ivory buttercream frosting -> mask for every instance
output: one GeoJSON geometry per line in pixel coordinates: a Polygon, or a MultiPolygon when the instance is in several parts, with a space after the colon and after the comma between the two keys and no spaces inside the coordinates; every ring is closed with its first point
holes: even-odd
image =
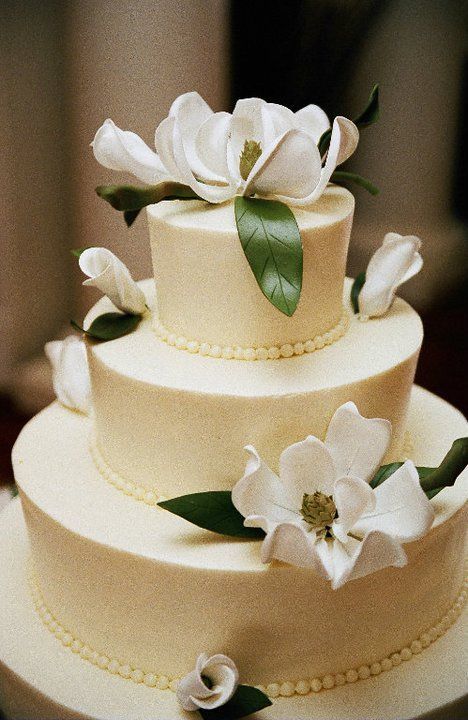
{"type": "Polygon", "coordinates": [[[344,276],[355,198],[336,182],[352,178],[372,191],[369,181],[335,169],[355,151],[360,130],[378,116],[378,88],[355,122],[338,115],[333,122],[314,104],[297,112],[256,98],[239,101],[233,113],[214,113],[196,92],[180,96],[156,131],[155,153],[136,135],[107,120],[93,139],[94,156],[106,167],[134,173],[145,186],[101,186],[96,190],[132,223],[146,206],[154,277],[136,283],[123,262],[103,247],[76,251],[82,271],[105,295],[76,326],[84,336],[64,361],[58,345],[49,346],[58,400],[29,421],[15,444],[13,462],[28,539],[17,500],[6,513],[7,547],[17,551],[5,559],[5,611],[0,618],[0,684],[9,720],[29,718],[167,720],[256,717],[272,720],[407,718],[462,699],[462,674],[450,671],[460,647],[457,635],[466,598],[465,567],[468,425],[460,412],[413,383],[424,331],[418,314],[396,294],[398,286],[422,268],[423,246],[419,238],[389,233],[364,272],[354,282],[344,276]]]}

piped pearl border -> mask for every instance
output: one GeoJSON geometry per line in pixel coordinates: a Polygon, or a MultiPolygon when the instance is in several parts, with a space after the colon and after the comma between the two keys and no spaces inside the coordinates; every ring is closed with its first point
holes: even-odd
{"type": "Polygon", "coordinates": [[[328,331],[311,339],[294,343],[286,343],[280,346],[242,347],[237,345],[225,346],[194,340],[190,340],[169,331],[155,318],[153,326],[154,331],[158,338],[169,345],[188,352],[194,354],[216,358],[252,361],[259,360],[273,360],[311,353],[337,341],[346,333],[349,325],[349,313],[343,308],[343,313],[338,324],[328,331]]]}
{"type": "MultiPolygon", "coordinates": [[[[271,698],[286,697],[316,693],[376,676],[393,668],[419,654],[444,634],[460,615],[465,605],[468,593],[468,576],[464,582],[456,599],[447,612],[436,625],[424,632],[407,646],[378,662],[349,669],[343,672],[297,681],[276,682],[256,686],[271,698]]],[[[29,582],[32,598],[37,614],[45,626],[65,647],[85,660],[110,673],[151,688],[176,691],[179,678],[146,671],[135,666],[100,653],[70,633],[54,616],[46,605],[31,563],[29,570],[29,582]]]]}
{"type": "Polygon", "coordinates": [[[98,472],[107,482],[120,491],[136,500],[143,502],[151,506],[157,506],[157,503],[165,499],[165,497],[145,488],[137,483],[125,479],[113,470],[104,458],[99,449],[95,438],[91,435],[90,442],[90,453],[93,461],[98,472]]]}

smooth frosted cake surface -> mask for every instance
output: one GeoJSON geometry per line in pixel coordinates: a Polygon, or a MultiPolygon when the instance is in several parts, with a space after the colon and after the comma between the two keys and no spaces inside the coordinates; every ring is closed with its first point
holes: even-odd
{"type": "MultiPolygon", "coordinates": [[[[103,653],[151,670],[177,675],[187,672],[200,644],[212,651],[221,646],[241,661],[246,681],[254,683],[288,680],[341,671],[360,663],[370,663],[408,643],[439,617],[457,596],[464,564],[460,555],[465,517],[460,512],[466,491],[466,471],[455,487],[445,489],[434,501],[437,514],[436,526],[426,537],[408,547],[410,562],[404,569],[389,568],[333,591],[328,583],[306,570],[278,563],[268,566],[261,564],[257,543],[217,537],[161,510],[126,496],[106,483],[93,466],[88,454],[89,420],[54,404],[30,423],[16,447],[14,461],[30,531],[35,566],[48,606],[73,633],[103,653]],[[59,425],[61,429],[60,439],[53,431],[59,425]],[[309,640],[304,646],[304,626],[309,640]]],[[[418,388],[414,393],[409,425],[414,447],[412,457],[421,464],[437,464],[454,437],[467,433],[466,420],[450,406],[418,388]]]]}
{"type": "MultiPolygon", "coordinates": [[[[206,358],[169,347],[154,337],[149,319],[142,322],[136,332],[109,343],[90,343],[88,347],[95,411],[95,439],[103,461],[117,474],[165,496],[211,489],[230,489],[241,476],[245,465],[244,446],[250,443],[255,445],[272,467],[276,467],[282,448],[311,434],[323,438],[330,419],[337,407],[352,399],[364,415],[389,418],[393,427],[393,442],[388,459],[398,459],[403,446],[407,408],[422,336],[422,327],[418,314],[399,298],[385,317],[364,324],[353,318],[345,336],[332,345],[310,354],[275,361],[253,362],[206,358]]],[[[93,310],[88,319],[109,308],[103,299],[93,310]]],[[[148,303],[152,306],[152,282],[146,280],[142,285],[148,294],[148,303]]],[[[350,282],[346,283],[344,303],[349,296],[350,282]]]]}
{"type": "Polygon", "coordinates": [[[153,264],[158,293],[158,314],[160,322],[172,333],[190,340],[226,346],[275,346],[307,340],[332,329],[339,322],[342,312],[342,291],[354,206],[354,197],[344,188],[331,185],[311,209],[297,209],[295,215],[301,234],[304,251],[302,292],[298,307],[292,317],[284,316],[264,297],[258,286],[246,259],[237,234],[233,202],[212,206],[196,201],[171,201],[148,207],[148,213],[153,264]]]}

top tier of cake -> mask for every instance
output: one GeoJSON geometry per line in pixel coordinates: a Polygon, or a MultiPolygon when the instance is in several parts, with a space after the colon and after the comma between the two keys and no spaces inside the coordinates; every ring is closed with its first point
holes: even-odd
{"type": "Polygon", "coordinates": [[[238,237],[232,201],[221,205],[211,205],[197,201],[172,201],[150,206],[148,210],[152,255],[157,288],[159,321],[167,331],[191,340],[224,346],[265,347],[303,342],[329,331],[337,325],[342,315],[342,293],[348,247],[354,208],[354,198],[345,188],[330,185],[312,208],[294,210],[303,245],[303,280],[301,298],[293,316],[289,318],[272,305],[262,293],[249,266],[238,237]]]}

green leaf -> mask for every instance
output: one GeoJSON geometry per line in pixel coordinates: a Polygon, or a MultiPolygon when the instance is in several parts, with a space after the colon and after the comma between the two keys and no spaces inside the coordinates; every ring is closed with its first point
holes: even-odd
{"type": "Polygon", "coordinates": [[[379,86],[377,83],[373,88],[369,97],[368,103],[366,107],[358,117],[354,121],[358,128],[364,128],[376,122],[379,118],[380,113],[379,100],[379,86]]]}
{"type": "MultiPolygon", "coordinates": [[[[468,466],[468,438],[461,438],[454,441],[451,448],[437,468],[422,466],[416,467],[419,477],[421,486],[429,499],[431,499],[447,486],[453,486],[461,473],[468,466]]],[[[387,465],[381,466],[370,483],[370,486],[375,489],[386,480],[399,468],[403,465],[403,462],[395,462],[387,465]]]]}
{"type": "Polygon", "coordinates": [[[145,186],[119,185],[98,186],[95,191],[100,197],[110,203],[113,208],[123,212],[125,221],[128,227],[132,225],[142,208],[151,204],[157,203],[163,200],[170,200],[179,199],[184,200],[197,199],[201,199],[189,186],[170,181],[166,181],[158,184],[145,186]]]}
{"type": "Polygon", "coordinates": [[[372,195],[379,195],[379,189],[369,180],[355,173],[339,170],[335,170],[332,175],[330,181],[338,184],[345,183],[354,183],[368,191],[372,195]]]}
{"type": "Polygon", "coordinates": [[[230,491],[206,491],[187,495],[159,502],[159,506],[181,517],[197,526],[216,533],[229,536],[253,539],[260,539],[264,537],[263,531],[258,528],[248,528],[244,526],[244,518],[233,505],[230,491]]]}
{"type": "Polygon", "coordinates": [[[86,246],[88,247],[85,247],[74,249],[71,250],[71,254],[76,257],[79,258],[84,251],[88,249],[89,249],[90,246],[86,246]]]}
{"type": "Polygon", "coordinates": [[[235,200],[235,214],[238,233],[244,252],[260,288],[269,301],[282,312],[288,316],[292,316],[298,304],[302,287],[303,257],[302,241],[295,217],[289,207],[278,201],[251,198],[238,196],[235,200]]]}
{"type": "Polygon", "coordinates": [[[398,469],[403,465],[403,462],[395,462],[385,465],[381,466],[369,484],[374,489],[384,482],[389,477],[398,469]]]}
{"type": "Polygon", "coordinates": [[[110,312],[101,315],[96,318],[86,330],[80,326],[72,319],[70,324],[77,330],[96,340],[105,341],[113,340],[123,336],[133,331],[137,326],[141,320],[141,316],[127,313],[110,312]]]}
{"type": "Polygon", "coordinates": [[[359,302],[358,298],[366,279],[366,273],[361,271],[355,279],[352,286],[350,296],[354,314],[359,314],[359,302]]]}
{"type": "Polygon", "coordinates": [[[468,437],[460,438],[454,441],[451,448],[446,455],[438,467],[424,477],[421,482],[421,485],[427,494],[432,492],[432,496],[445,487],[454,485],[457,478],[468,465],[468,437]]]}
{"type": "Polygon", "coordinates": [[[127,226],[128,227],[130,227],[136,219],[140,212],[140,210],[127,210],[123,212],[124,219],[127,226]]]}
{"type": "MultiPolygon", "coordinates": [[[[379,87],[376,83],[371,92],[367,105],[357,118],[353,121],[358,128],[364,128],[374,123],[378,120],[380,112],[379,103],[379,87]]],[[[325,131],[320,138],[318,144],[320,155],[323,157],[329,146],[332,130],[331,128],[325,131]]]]}
{"type": "Polygon", "coordinates": [[[19,493],[17,485],[14,482],[10,487],[10,493],[12,498],[13,498],[17,497],[19,493]]]}
{"type": "Polygon", "coordinates": [[[200,709],[199,712],[204,720],[236,720],[239,718],[243,718],[253,713],[272,705],[271,700],[262,692],[257,688],[246,685],[239,685],[236,690],[232,698],[226,703],[220,707],[210,710],[200,709]]]}

